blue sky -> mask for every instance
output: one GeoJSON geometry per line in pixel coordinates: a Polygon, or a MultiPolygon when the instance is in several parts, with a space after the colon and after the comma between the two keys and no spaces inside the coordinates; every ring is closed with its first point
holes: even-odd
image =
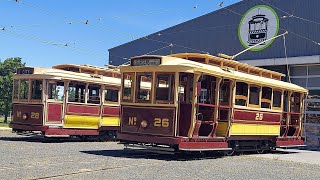
{"type": "MultiPolygon", "coordinates": [[[[223,0],[116,0],[27,0],[9,0],[0,0],[0,59],[3,60],[10,57],[21,57],[27,66],[50,67],[57,64],[67,63],[78,64],[89,64],[102,66],[108,62],[108,49],[172,26],[219,9],[218,5],[223,0]]],[[[240,0],[224,0],[225,7],[240,0]]]]}

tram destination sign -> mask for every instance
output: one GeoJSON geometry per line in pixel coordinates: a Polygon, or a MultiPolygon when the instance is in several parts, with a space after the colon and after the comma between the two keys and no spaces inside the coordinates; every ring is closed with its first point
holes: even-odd
{"type": "Polygon", "coordinates": [[[147,58],[149,59],[144,58],[142,59],[131,59],[131,66],[157,66],[161,64],[161,59],[159,58],[147,58]]]}
{"type": "Polygon", "coordinates": [[[33,74],[34,72],[34,68],[26,67],[22,68],[18,68],[17,70],[17,74],[33,74]]]}

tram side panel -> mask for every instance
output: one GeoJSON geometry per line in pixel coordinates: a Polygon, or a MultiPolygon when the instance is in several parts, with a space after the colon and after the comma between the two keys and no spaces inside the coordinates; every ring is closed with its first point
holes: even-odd
{"type": "Polygon", "coordinates": [[[24,104],[14,103],[13,106],[13,118],[11,123],[10,126],[13,130],[14,131],[43,131],[48,128],[47,127],[43,125],[43,108],[44,108],[42,104],[24,104]]]}

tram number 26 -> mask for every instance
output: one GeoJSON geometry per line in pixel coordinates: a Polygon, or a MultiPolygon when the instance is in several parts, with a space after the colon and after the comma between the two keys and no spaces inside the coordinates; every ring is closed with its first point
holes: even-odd
{"type": "Polygon", "coordinates": [[[162,118],[155,118],[154,121],[154,126],[157,127],[169,127],[169,119],[165,118],[161,119],[162,118]]]}
{"type": "Polygon", "coordinates": [[[256,120],[263,120],[263,114],[261,113],[256,113],[255,121],[256,120]]]}

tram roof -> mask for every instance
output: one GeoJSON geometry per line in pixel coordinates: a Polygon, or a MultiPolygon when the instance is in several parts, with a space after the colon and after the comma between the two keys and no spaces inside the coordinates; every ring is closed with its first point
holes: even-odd
{"type": "MultiPolygon", "coordinates": [[[[114,86],[120,86],[121,82],[121,79],[116,77],[110,77],[96,74],[82,73],[64,70],[55,67],[63,67],[63,66],[58,65],[60,66],[55,66],[53,67],[55,68],[49,68],[29,67],[19,68],[18,71],[19,72],[19,69],[26,69],[31,70],[32,73],[24,74],[22,73],[17,73],[14,77],[14,79],[38,79],[59,80],[63,80],[78,81],[92,83],[100,84],[104,84],[114,86]]],[[[118,73],[120,73],[119,70],[118,73]]]]}
{"type": "Polygon", "coordinates": [[[245,63],[242,63],[237,61],[219,57],[208,54],[190,53],[181,53],[177,54],[168,55],[170,56],[185,59],[190,59],[195,58],[204,59],[204,62],[202,63],[208,64],[224,66],[231,67],[237,70],[240,68],[245,69],[249,72],[250,71],[256,71],[260,73],[267,73],[274,76],[285,77],[286,75],[281,73],[265,69],[254,66],[249,65],[245,63]]]}
{"type": "MultiPolygon", "coordinates": [[[[153,56],[151,55],[134,57],[131,59],[138,58],[142,58],[146,57],[150,58],[152,57],[161,58],[161,65],[157,66],[121,66],[119,70],[127,72],[133,71],[140,72],[154,71],[173,72],[185,72],[201,74],[202,73],[210,74],[216,76],[234,79],[251,84],[253,84],[281,89],[291,90],[299,92],[307,93],[309,91],[304,88],[297,85],[279,80],[256,75],[250,74],[235,70],[234,68],[224,67],[211,65],[181,58],[179,57],[186,57],[187,54],[190,57],[203,57],[210,58],[212,57],[221,61],[226,62],[230,61],[240,67],[244,66],[249,68],[249,65],[234,61],[208,55],[200,54],[192,54],[187,53],[183,54],[178,54],[167,56],[153,56]]],[[[251,66],[250,68],[271,73],[271,72],[279,76],[284,76],[283,74],[251,66]]]]}
{"type": "Polygon", "coordinates": [[[109,72],[117,74],[121,74],[120,73],[116,67],[112,66],[108,66],[111,67],[115,67],[113,68],[107,68],[95,66],[86,64],[82,65],[70,64],[59,64],[61,65],[56,65],[51,68],[55,69],[59,69],[68,71],[72,71],[82,73],[86,73],[87,71],[91,71],[95,73],[96,75],[99,72],[109,72]]]}

